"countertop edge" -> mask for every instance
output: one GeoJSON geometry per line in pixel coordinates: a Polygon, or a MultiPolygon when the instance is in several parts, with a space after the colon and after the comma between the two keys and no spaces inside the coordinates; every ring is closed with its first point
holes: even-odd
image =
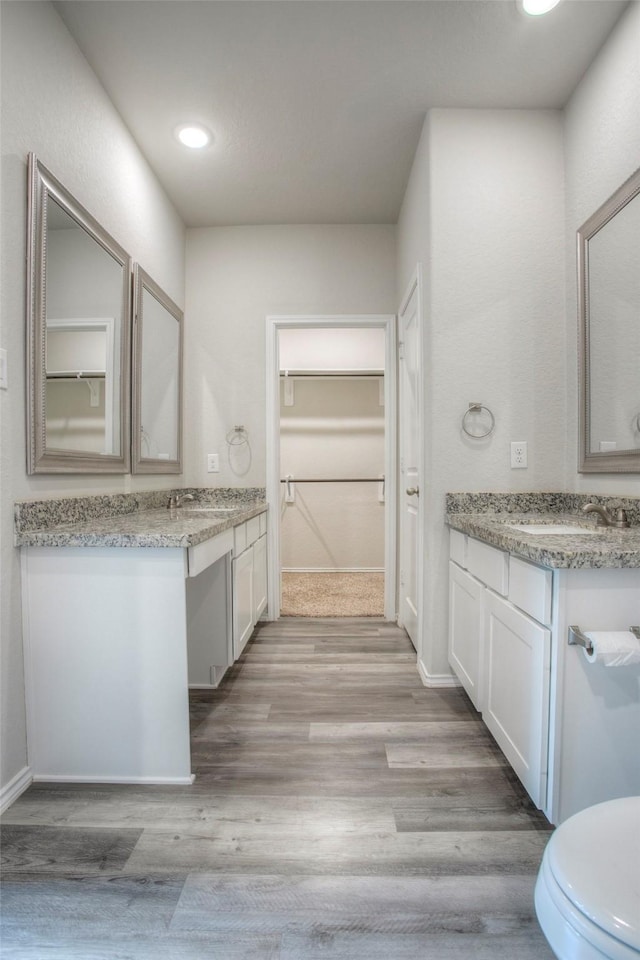
{"type": "MultiPolygon", "coordinates": [[[[519,531],[508,529],[508,523],[517,523],[519,518],[516,514],[503,515],[469,514],[454,512],[445,514],[445,521],[449,527],[472,536],[490,545],[526,560],[554,569],[611,569],[640,567],[640,528],[632,528],[628,531],[614,531],[609,529],[590,535],[587,542],[581,539],[578,545],[567,535],[544,536],[536,535],[527,536],[519,531]],[[625,537],[630,539],[625,544],[625,537]]],[[[576,521],[576,516],[553,513],[553,521],[576,521]]],[[[531,520],[531,514],[521,517],[531,520]]]]}
{"type": "MultiPolygon", "coordinates": [[[[99,547],[122,548],[189,548],[204,542],[267,511],[267,502],[260,502],[246,507],[240,507],[228,518],[189,517],[188,511],[172,520],[166,510],[167,522],[179,524],[180,520],[191,523],[199,521],[199,528],[172,532],[145,530],[129,532],[123,530],[110,532],[72,529],[82,525],[78,524],[22,532],[15,535],[14,541],[15,547],[99,547]]],[[[145,515],[153,514],[155,519],[162,519],[162,511],[151,510],[119,515],[103,519],[101,523],[111,522],[114,527],[126,522],[139,524],[144,521],[145,515]]]]}

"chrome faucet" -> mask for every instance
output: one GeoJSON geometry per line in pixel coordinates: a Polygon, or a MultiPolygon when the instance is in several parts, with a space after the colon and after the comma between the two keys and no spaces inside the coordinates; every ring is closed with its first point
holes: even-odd
{"type": "Polygon", "coordinates": [[[170,495],[167,506],[169,509],[174,508],[179,508],[185,501],[194,501],[195,499],[194,495],[189,493],[185,494],[181,494],[174,492],[170,495]]]}
{"type": "Polygon", "coordinates": [[[582,507],[582,512],[587,514],[593,512],[597,514],[596,525],[619,528],[627,528],[630,526],[625,509],[620,508],[610,510],[600,505],[592,503],[588,503],[582,507]]]}

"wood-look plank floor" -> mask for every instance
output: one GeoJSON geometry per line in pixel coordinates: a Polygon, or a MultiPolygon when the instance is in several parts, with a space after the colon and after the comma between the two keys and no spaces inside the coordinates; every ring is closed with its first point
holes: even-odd
{"type": "Polygon", "coordinates": [[[285,620],[259,626],[242,659],[229,671],[219,690],[192,695],[192,754],[196,781],[192,787],[34,784],[3,816],[3,925],[0,956],[10,960],[360,960],[553,960],[535,919],[532,888],[550,827],[526,795],[461,689],[426,689],[419,680],[412,648],[403,631],[380,620],[285,620]]]}

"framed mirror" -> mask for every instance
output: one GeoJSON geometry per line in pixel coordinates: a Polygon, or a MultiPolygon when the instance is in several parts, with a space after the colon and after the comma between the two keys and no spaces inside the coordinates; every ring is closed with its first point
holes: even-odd
{"type": "Polygon", "coordinates": [[[130,402],[129,381],[131,292],[131,259],[126,252],[33,155],[29,154],[28,223],[27,367],[27,473],[128,473],[130,468],[130,402]]]}
{"type": "Polygon", "coordinates": [[[183,313],[177,306],[138,264],[134,264],[134,299],[132,473],[177,474],[182,472],[182,381],[183,313]]]}
{"type": "Polygon", "coordinates": [[[580,380],[579,473],[640,472],[640,169],[616,193],[586,221],[577,233],[578,249],[579,362],[580,380]]]}

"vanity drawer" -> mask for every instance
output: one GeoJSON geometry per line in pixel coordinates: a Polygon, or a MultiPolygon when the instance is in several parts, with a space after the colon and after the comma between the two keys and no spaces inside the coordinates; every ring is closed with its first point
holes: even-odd
{"type": "Polygon", "coordinates": [[[247,523],[245,522],[233,527],[234,546],[234,557],[238,556],[246,550],[247,546],[247,523]]]}
{"type": "Polygon", "coordinates": [[[467,564],[467,539],[466,535],[459,531],[452,529],[450,531],[450,559],[456,563],[462,568],[466,568],[467,564]]]}
{"type": "Polygon", "coordinates": [[[501,595],[506,596],[508,592],[509,568],[509,555],[505,552],[489,545],[472,537],[467,537],[467,560],[466,567],[468,571],[486,585],[501,595]]]}
{"type": "Polygon", "coordinates": [[[259,515],[246,521],[246,541],[247,547],[251,545],[260,537],[260,526],[259,515]]]}
{"type": "Polygon", "coordinates": [[[233,531],[229,529],[203,542],[188,548],[187,552],[188,560],[188,578],[196,577],[201,572],[233,549],[234,543],[233,531]]]}
{"type": "Polygon", "coordinates": [[[509,569],[509,580],[508,597],[511,602],[539,622],[546,625],[551,624],[552,612],[552,571],[512,556],[511,555],[509,569]]]}

